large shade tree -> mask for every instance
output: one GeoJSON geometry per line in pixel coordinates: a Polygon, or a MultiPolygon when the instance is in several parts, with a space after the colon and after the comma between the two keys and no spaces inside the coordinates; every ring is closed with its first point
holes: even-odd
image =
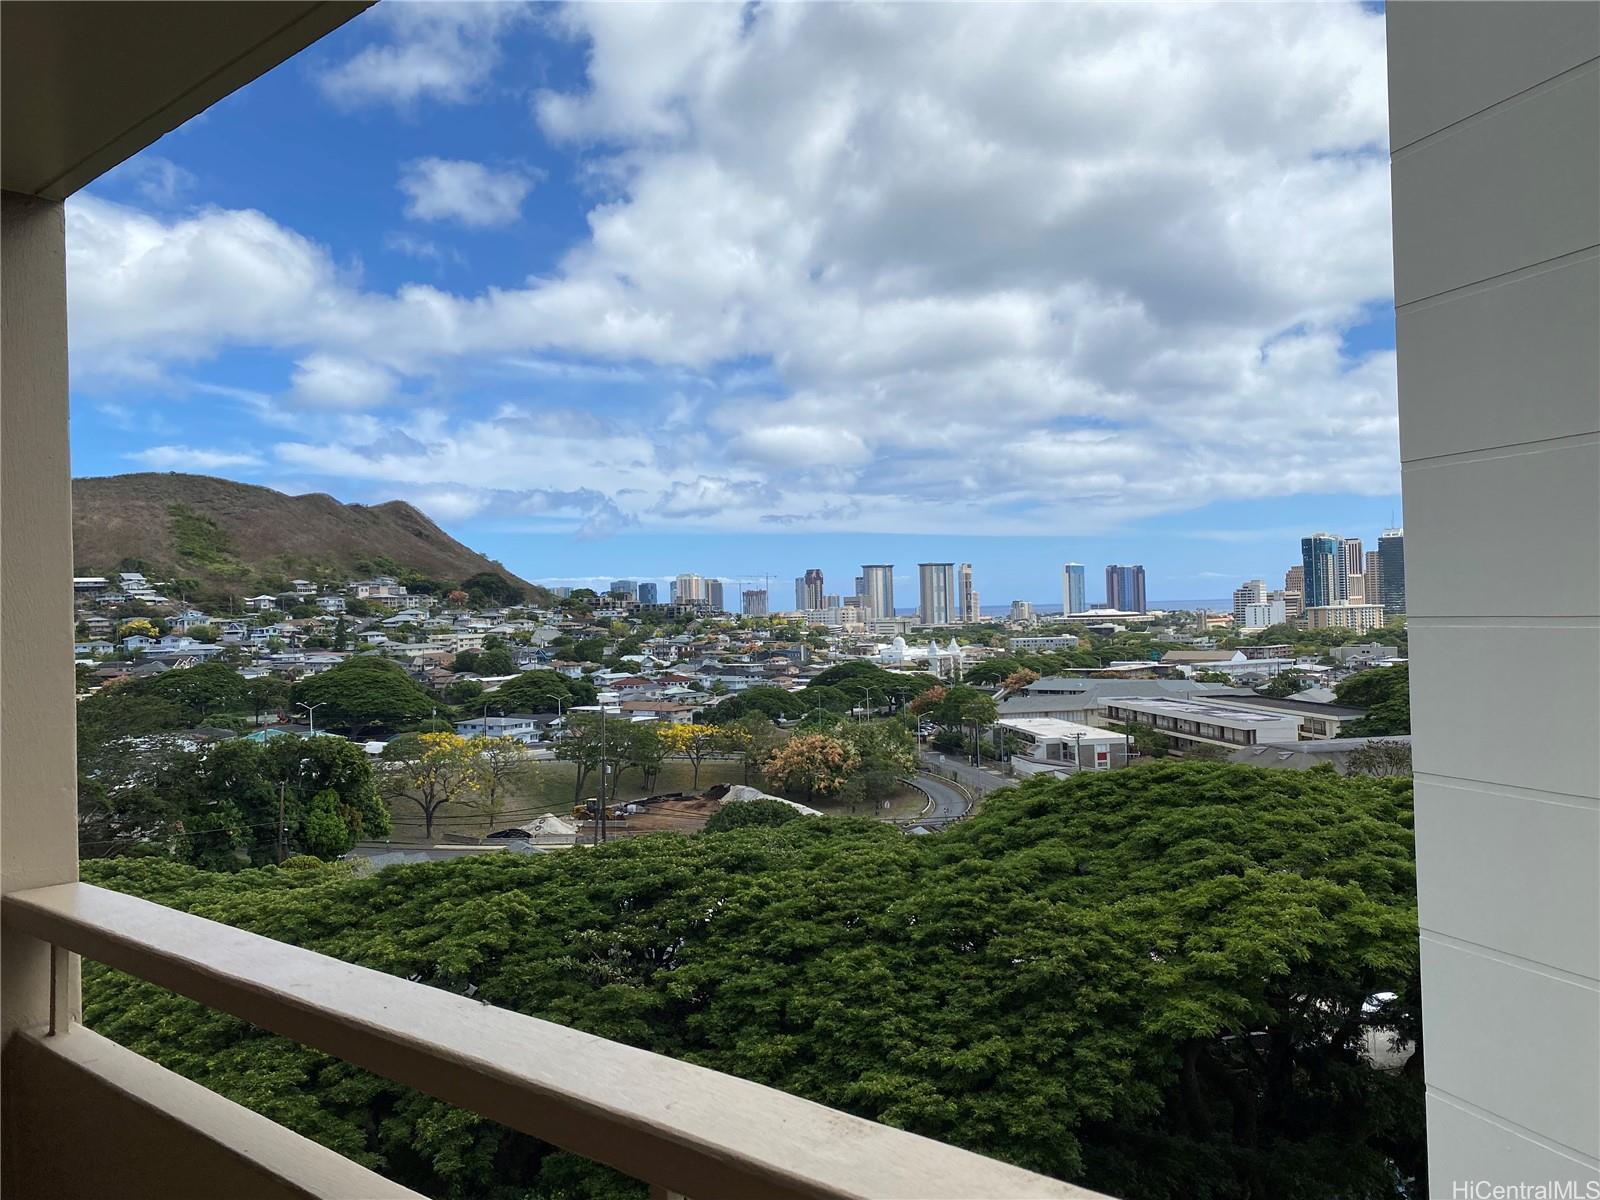
{"type": "MultiPolygon", "coordinates": [[[[1134,1200],[1405,1200],[1426,1196],[1410,782],[1210,764],[1167,763],[1028,784],[990,796],[981,812],[942,834],[911,839],[878,822],[815,819],[701,835],[634,838],[577,854],[507,855],[391,869],[366,877],[266,869],[226,878],[163,862],[87,863],[86,878],[437,987],[667,1053],[1134,1200]],[[1393,1042],[1403,1066],[1374,1063],[1367,1047],[1393,1042]]],[[[97,1030],[431,1196],[623,1196],[632,1186],[517,1134],[124,975],[85,963],[85,1015],[97,1030]]]]}
{"type": "Polygon", "coordinates": [[[315,706],[314,718],[320,727],[338,729],[358,738],[376,732],[392,732],[429,718],[437,706],[436,701],[395,662],[375,655],[359,655],[327,671],[305,678],[294,685],[292,699],[295,705],[315,706]]]}

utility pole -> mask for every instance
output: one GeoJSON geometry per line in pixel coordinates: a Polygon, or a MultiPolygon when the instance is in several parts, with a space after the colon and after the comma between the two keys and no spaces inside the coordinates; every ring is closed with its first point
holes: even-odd
{"type": "Polygon", "coordinates": [[[286,813],[285,798],[286,780],[280,780],[280,795],[279,818],[277,831],[278,853],[278,861],[280,865],[284,861],[285,853],[285,837],[286,829],[285,825],[286,813]]]}
{"type": "Polygon", "coordinates": [[[598,751],[600,774],[600,782],[595,819],[594,845],[598,847],[605,839],[605,829],[607,794],[607,777],[609,769],[607,727],[605,704],[602,699],[599,703],[600,714],[598,751]]]}

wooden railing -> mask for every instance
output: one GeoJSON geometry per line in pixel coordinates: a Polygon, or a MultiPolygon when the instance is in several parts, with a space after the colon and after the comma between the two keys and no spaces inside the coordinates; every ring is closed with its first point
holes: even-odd
{"type": "Polygon", "coordinates": [[[8,894],[2,906],[6,928],[50,943],[58,961],[70,950],[649,1182],[657,1196],[679,1194],[698,1200],[897,1198],[904,1200],[1012,1200],[1063,1197],[1092,1198],[1095,1194],[951,1146],[850,1115],[753,1083],[392,976],[88,884],[72,883],[8,894]]]}

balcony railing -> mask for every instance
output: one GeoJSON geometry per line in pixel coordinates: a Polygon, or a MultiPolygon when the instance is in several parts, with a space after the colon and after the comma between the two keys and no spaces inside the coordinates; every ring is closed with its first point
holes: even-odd
{"type": "Polygon", "coordinates": [[[1091,1192],[910,1133],[864,1120],[767,1087],[392,976],[88,884],[72,883],[11,893],[3,901],[5,927],[51,944],[54,969],[66,977],[68,952],[76,952],[645,1181],[657,1196],[686,1195],[698,1200],[898,1198],[905,1200],[1012,1200],[1096,1196],[1091,1192]]]}

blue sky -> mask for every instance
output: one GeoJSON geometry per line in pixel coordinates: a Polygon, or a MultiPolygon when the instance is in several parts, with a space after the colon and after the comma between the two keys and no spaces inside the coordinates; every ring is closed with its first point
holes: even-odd
{"type": "Polygon", "coordinates": [[[75,472],[194,471],[369,503],[401,496],[525,577],[555,582],[702,574],[773,578],[778,600],[811,565],[847,589],[860,561],[900,562],[909,603],[917,560],[972,561],[984,603],[1057,600],[1060,562],[1088,563],[1092,599],[1106,561],[1145,562],[1152,600],[1214,599],[1246,577],[1280,578],[1304,533],[1322,529],[1373,539],[1398,511],[1382,15],[1354,4],[1181,6],[444,5],[387,1],[154,146],[68,203],[75,472]]]}

